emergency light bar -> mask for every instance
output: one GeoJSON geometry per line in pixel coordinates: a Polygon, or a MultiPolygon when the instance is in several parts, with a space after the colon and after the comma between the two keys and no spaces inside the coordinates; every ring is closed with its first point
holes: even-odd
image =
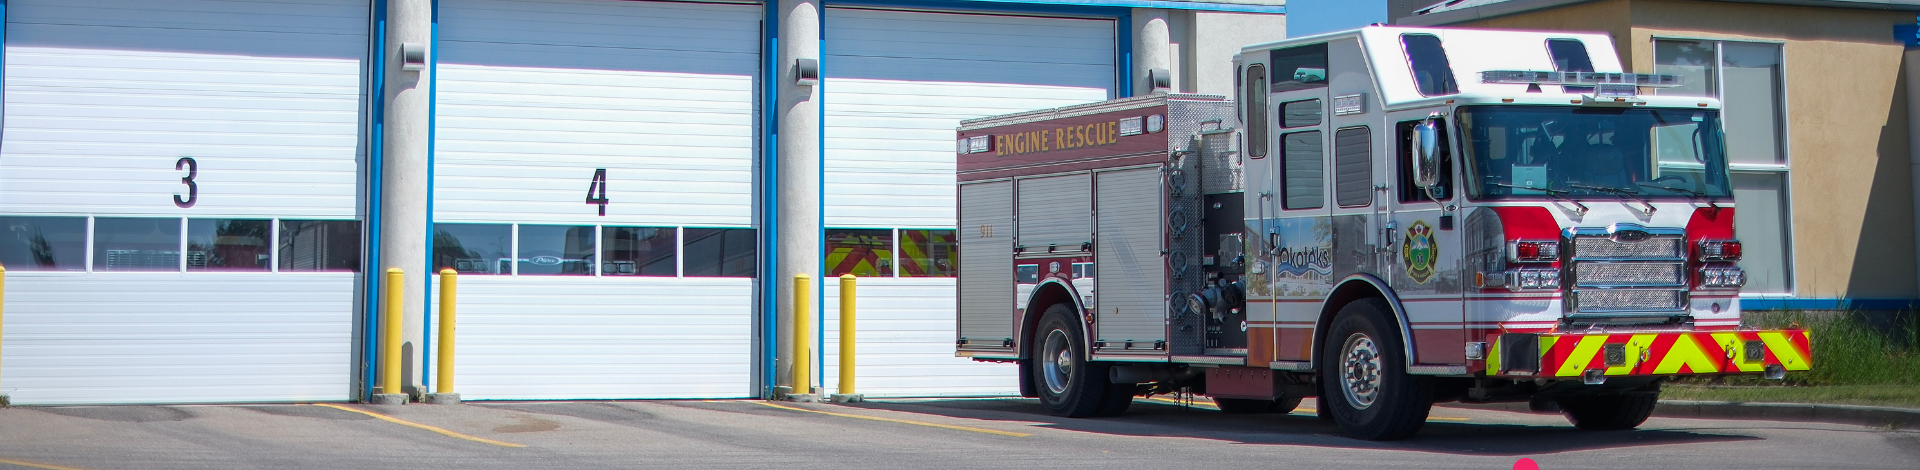
{"type": "Polygon", "coordinates": [[[1535,84],[1589,86],[1604,85],[1630,85],[1640,87],[1677,87],[1683,84],[1682,77],[1676,75],[1660,74],[1585,72],[1500,71],[1482,71],[1482,83],[1495,84],[1535,84]]]}

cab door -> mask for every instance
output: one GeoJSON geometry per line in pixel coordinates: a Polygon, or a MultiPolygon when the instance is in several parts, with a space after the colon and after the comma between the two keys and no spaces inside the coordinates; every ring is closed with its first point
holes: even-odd
{"type": "Polygon", "coordinates": [[[1465,351],[1462,258],[1463,243],[1459,228],[1461,220],[1456,184],[1459,167],[1452,124],[1441,107],[1390,113],[1387,120],[1394,153],[1389,164],[1392,180],[1383,198],[1388,211],[1387,222],[1381,232],[1381,271],[1400,300],[1409,325],[1415,350],[1414,364],[1465,365],[1465,351]],[[1411,164],[1413,128],[1431,116],[1439,128],[1442,172],[1437,184],[1424,189],[1416,186],[1411,164]]]}

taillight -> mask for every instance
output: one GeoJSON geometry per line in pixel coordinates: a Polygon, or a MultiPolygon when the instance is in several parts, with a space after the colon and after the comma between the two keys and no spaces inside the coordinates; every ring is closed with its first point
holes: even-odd
{"type": "Polygon", "coordinates": [[[1742,243],[1736,240],[1706,240],[1698,242],[1697,261],[1709,262],[1716,261],[1737,261],[1741,259],[1742,249],[1742,243]]]}
{"type": "Polygon", "coordinates": [[[1550,262],[1557,261],[1559,257],[1558,241],[1514,241],[1508,243],[1508,259],[1512,262],[1550,262]]]}

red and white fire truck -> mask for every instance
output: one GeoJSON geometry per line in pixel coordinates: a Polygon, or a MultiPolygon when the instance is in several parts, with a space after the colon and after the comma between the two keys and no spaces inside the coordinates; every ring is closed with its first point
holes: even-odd
{"type": "Polygon", "coordinates": [[[1606,34],[1375,27],[1245,47],[1235,60],[1236,96],[1157,95],[963,121],[957,133],[960,254],[957,355],[1019,365],[1022,391],[1054,413],[1074,417],[1119,414],[1139,395],[1189,393],[1211,397],[1223,412],[1290,412],[1307,396],[1350,436],[1374,440],[1405,438],[1418,431],[1434,402],[1530,402],[1537,411],[1560,410],[1581,429],[1631,429],[1649,417],[1663,380],[1685,375],[1752,374],[1775,378],[1811,367],[1806,331],[1750,329],[1742,324],[1737,291],[1745,283],[1718,101],[1658,91],[1682,84],[1676,76],[1625,73],[1606,34]]]}

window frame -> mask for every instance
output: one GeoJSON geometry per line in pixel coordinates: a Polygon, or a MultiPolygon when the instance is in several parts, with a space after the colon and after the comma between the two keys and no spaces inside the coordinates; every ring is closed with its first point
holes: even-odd
{"type": "MultiPolygon", "coordinates": [[[[1797,283],[1794,212],[1792,201],[1793,188],[1791,174],[1792,161],[1790,105],[1788,98],[1789,83],[1787,70],[1789,58],[1785,40],[1704,36],[1654,35],[1649,38],[1649,44],[1657,55],[1659,40],[1712,43],[1713,49],[1713,90],[1710,97],[1724,102],[1726,82],[1724,47],[1726,43],[1768,44],[1778,46],[1778,60],[1780,69],[1775,78],[1777,84],[1775,100],[1778,111],[1778,157],[1775,163],[1768,164],[1736,162],[1728,155],[1729,191],[1734,190],[1731,179],[1738,174],[1759,175],[1777,175],[1781,180],[1782,218],[1784,224],[1782,237],[1785,250],[1783,262],[1786,288],[1784,292],[1750,293],[1743,290],[1739,296],[1743,298],[1777,298],[1794,297],[1798,294],[1797,283]]],[[[1721,124],[1723,135],[1726,130],[1724,117],[1721,124]]],[[[1653,54],[1652,58],[1657,67],[1659,57],[1653,54]]]]}

